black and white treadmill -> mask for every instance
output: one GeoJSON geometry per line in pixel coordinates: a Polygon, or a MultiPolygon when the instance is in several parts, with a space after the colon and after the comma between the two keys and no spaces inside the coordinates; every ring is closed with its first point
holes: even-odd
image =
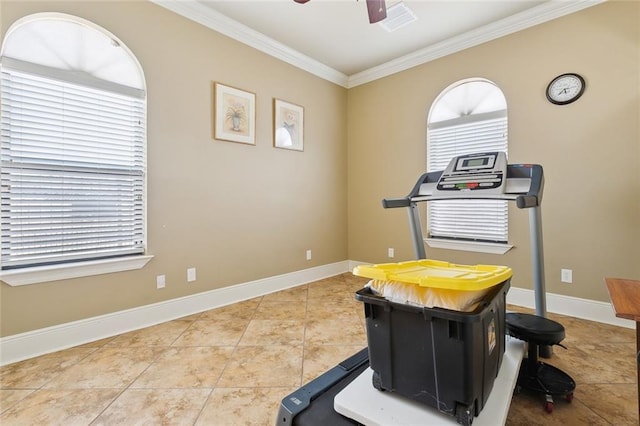
{"type": "MultiPolygon", "coordinates": [[[[418,207],[419,203],[448,199],[492,199],[513,201],[519,209],[529,209],[530,238],[536,315],[546,317],[546,301],[540,205],[544,186],[543,167],[536,164],[508,164],[504,152],[488,152],[459,156],[452,159],[445,170],[425,173],[418,180],[407,197],[384,199],[382,203],[384,208],[407,208],[409,223],[416,259],[427,259],[418,207]]],[[[334,399],[365,374],[369,365],[368,353],[366,348],[284,398],[275,425],[350,425],[363,423],[339,414],[334,408],[334,399]]],[[[511,359],[520,363],[519,353],[513,352],[511,359]]],[[[545,355],[541,347],[541,357],[545,355]]]]}

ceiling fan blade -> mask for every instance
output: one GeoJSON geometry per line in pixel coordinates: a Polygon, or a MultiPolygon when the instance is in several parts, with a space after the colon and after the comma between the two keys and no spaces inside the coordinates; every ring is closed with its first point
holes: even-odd
{"type": "Polygon", "coordinates": [[[366,0],[367,7],[369,19],[370,24],[376,23],[383,20],[387,17],[386,9],[385,0],[366,0]]]}

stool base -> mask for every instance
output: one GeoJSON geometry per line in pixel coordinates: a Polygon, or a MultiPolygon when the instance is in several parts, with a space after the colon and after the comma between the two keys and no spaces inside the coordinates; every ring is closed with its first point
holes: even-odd
{"type": "Polygon", "coordinates": [[[537,393],[541,393],[545,395],[545,410],[550,413],[553,412],[554,396],[563,396],[568,402],[572,402],[574,392],[576,385],[572,378],[561,370],[553,366],[543,362],[537,362],[537,370],[535,375],[530,374],[531,365],[525,360],[521,366],[517,382],[517,386],[537,393]]]}

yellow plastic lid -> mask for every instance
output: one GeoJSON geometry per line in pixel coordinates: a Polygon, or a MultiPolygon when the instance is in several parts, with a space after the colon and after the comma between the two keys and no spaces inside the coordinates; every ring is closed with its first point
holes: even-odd
{"type": "Polygon", "coordinates": [[[396,281],[415,284],[425,287],[469,291],[489,288],[505,281],[512,277],[512,269],[505,266],[483,265],[462,265],[441,261],[425,259],[414,261],[369,265],[360,265],[354,268],[353,274],[359,276],[377,280],[396,281]]]}

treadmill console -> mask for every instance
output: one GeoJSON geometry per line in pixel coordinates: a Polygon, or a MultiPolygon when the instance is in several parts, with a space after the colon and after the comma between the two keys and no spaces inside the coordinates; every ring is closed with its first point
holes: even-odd
{"type": "Polygon", "coordinates": [[[507,173],[507,160],[504,152],[488,152],[463,155],[453,158],[442,174],[436,185],[436,192],[442,194],[459,194],[463,191],[480,191],[486,194],[500,194],[505,192],[507,173]]]}

